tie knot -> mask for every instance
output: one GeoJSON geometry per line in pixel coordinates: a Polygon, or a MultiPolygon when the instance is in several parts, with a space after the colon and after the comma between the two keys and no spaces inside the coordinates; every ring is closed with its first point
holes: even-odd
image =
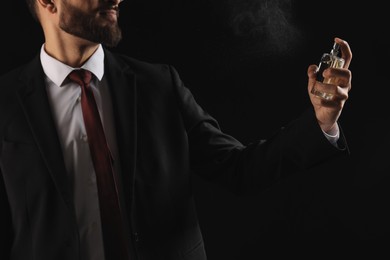
{"type": "Polygon", "coordinates": [[[73,70],[69,75],[69,79],[78,84],[81,86],[88,86],[91,80],[92,76],[91,72],[87,70],[81,69],[76,69],[78,70],[73,70]]]}

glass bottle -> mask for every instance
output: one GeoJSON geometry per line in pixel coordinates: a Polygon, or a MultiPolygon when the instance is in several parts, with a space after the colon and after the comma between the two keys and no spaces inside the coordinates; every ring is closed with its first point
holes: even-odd
{"type": "MultiPolygon", "coordinates": [[[[332,50],[328,53],[324,53],[322,56],[318,66],[318,70],[316,72],[316,80],[323,83],[328,84],[332,84],[332,78],[324,78],[322,74],[324,70],[330,67],[337,68],[341,68],[344,66],[345,60],[337,55],[339,55],[339,50],[340,46],[338,43],[334,43],[332,50]]],[[[333,95],[328,93],[325,93],[316,89],[314,85],[311,91],[311,92],[311,93],[322,98],[327,99],[331,99],[333,95]]]]}

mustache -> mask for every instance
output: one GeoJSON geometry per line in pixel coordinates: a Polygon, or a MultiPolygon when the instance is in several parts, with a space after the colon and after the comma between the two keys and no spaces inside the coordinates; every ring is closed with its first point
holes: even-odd
{"type": "Polygon", "coordinates": [[[105,5],[98,8],[98,11],[101,12],[109,11],[113,10],[117,12],[118,14],[119,12],[119,5],[115,5],[109,4],[110,5],[105,5]]]}

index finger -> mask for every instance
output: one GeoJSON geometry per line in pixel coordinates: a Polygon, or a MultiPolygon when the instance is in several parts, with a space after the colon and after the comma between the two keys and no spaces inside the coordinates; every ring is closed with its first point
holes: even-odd
{"type": "Polygon", "coordinates": [[[352,53],[349,45],[348,42],[340,38],[336,37],[335,37],[334,41],[340,45],[341,52],[341,56],[345,61],[344,68],[347,70],[351,62],[352,58],[352,53]]]}

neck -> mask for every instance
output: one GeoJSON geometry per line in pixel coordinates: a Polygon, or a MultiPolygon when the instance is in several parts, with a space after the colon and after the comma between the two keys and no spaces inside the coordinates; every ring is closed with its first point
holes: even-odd
{"type": "Polygon", "coordinates": [[[45,50],[49,55],[65,64],[66,64],[72,67],[81,67],[92,55],[96,51],[99,46],[99,43],[93,43],[84,39],[68,34],[68,35],[60,37],[56,36],[52,37],[46,37],[45,46],[45,50]]]}

